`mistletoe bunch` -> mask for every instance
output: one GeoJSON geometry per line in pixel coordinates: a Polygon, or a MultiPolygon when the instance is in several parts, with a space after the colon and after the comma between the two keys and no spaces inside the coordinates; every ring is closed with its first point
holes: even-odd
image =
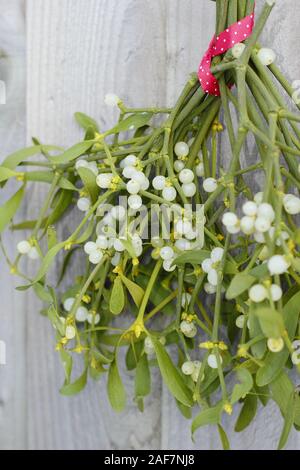
{"type": "MultiPolygon", "coordinates": [[[[32,146],[7,157],[0,168],[1,191],[5,194],[7,181],[16,178],[22,186],[0,209],[0,231],[4,230],[14,217],[31,181],[50,187],[37,219],[10,225],[13,230],[27,229],[28,237],[17,245],[18,256],[12,262],[2,245],[2,249],[13,273],[21,276],[25,282],[21,290],[33,287],[36,293],[48,306],[44,310],[55,330],[56,346],[64,367],[65,381],[60,393],[68,395],[80,392],[90,377],[96,380],[107,375],[107,390],[112,407],[120,412],[126,404],[126,394],[119,371],[122,350],[126,351],[125,363],[128,370],[135,372],[135,399],[138,407],[143,411],[144,400],[151,391],[151,368],[158,367],[183,416],[191,419],[193,406],[197,410],[191,426],[193,434],[201,425],[217,424],[224,449],[230,445],[221,423],[223,414],[231,414],[235,405],[242,407],[235,428],[237,432],[244,430],[255,417],[259,402],[265,407],[270,399],[276,402],[285,421],[278,448],[285,446],[291,427],[300,428],[300,398],[293,380],[293,369],[300,369],[300,252],[300,234],[297,223],[300,206],[299,192],[300,114],[285,104],[286,96],[292,97],[294,91],[275,64],[276,56],[272,50],[260,47],[258,40],[275,2],[267,0],[249,40],[239,43],[223,55],[214,58],[211,71],[218,80],[221,96],[206,95],[195,74],[191,76],[174,108],[130,109],[114,94],[106,95],[106,104],[120,107],[120,117],[116,127],[101,133],[95,120],[81,113],[76,113],[75,118],[85,132],[83,141],[64,151],[57,147],[42,145],[34,138],[32,146]],[[81,221],[65,240],[59,242],[55,227],[67,214],[69,220],[77,218],[82,213],[81,221]],[[20,261],[26,256],[39,263],[36,274],[32,279],[21,272],[20,261]],[[61,273],[55,288],[50,285],[48,273],[57,256],[63,257],[61,273]],[[71,279],[74,260],[84,255],[81,275],[76,277],[68,288],[62,286],[65,272],[71,279]],[[71,378],[73,353],[83,356],[83,373],[76,381],[71,378]],[[245,166],[243,155],[250,137],[255,143],[255,162],[245,166]],[[232,152],[223,159],[224,133],[228,138],[232,152]],[[259,189],[253,194],[253,179],[261,181],[259,189]],[[44,160],[31,161],[32,156],[40,154],[44,160]]],[[[218,0],[216,34],[253,12],[254,0],[218,0]]]]}

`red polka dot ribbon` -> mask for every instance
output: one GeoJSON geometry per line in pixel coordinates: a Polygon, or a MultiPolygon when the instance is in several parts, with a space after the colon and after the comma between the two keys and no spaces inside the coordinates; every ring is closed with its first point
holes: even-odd
{"type": "Polygon", "coordinates": [[[198,74],[199,80],[203,90],[210,95],[220,96],[220,89],[217,80],[211,72],[211,64],[212,60],[215,56],[222,55],[236,44],[245,41],[252,33],[254,25],[254,12],[252,14],[235,23],[217,36],[217,38],[215,35],[210,43],[209,47],[202,60],[199,67],[198,74]]]}

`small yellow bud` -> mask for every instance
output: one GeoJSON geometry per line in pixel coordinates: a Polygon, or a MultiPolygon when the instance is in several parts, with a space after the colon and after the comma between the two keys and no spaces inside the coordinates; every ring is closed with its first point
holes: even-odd
{"type": "Polygon", "coordinates": [[[119,265],[115,267],[113,271],[113,273],[118,274],[122,274],[123,271],[121,266],[119,265]]]}
{"type": "Polygon", "coordinates": [[[295,244],[293,240],[291,239],[290,238],[287,244],[288,248],[290,252],[294,252],[295,248],[295,244]]]}
{"type": "Polygon", "coordinates": [[[89,304],[91,301],[91,297],[89,295],[85,294],[82,298],[82,301],[87,304],[89,304]]]}
{"type": "Polygon", "coordinates": [[[233,409],[232,405],[228,402],[226,402],[223,406],[223,410],[229,415],[231,415],[233,411],[233,409]]]}
{"type": "Polygon", "coordinates": [[[219,241],[223,241],[224,240],[224,236],[221,234],[219,234],[218,233],[217,238],[219,241]]]}
{"type": "Polygon", "coordinates": [[[241,345],[238,347],[237,356],[243,358],[248,358],[248,350],[246,346],[241,345]]]}
{"type": "Polygon", "coordinates": [[[17,272],[17,268],[14,266],[13,265],[10,269],[10,273],[13,275],[15,275],[17,272]]]}
{"type": "Polygon", "coordinates": [[[224,351],[228,350],[228,348],[226,344],[222,341],[221,340],[218,344],[218,348],[222,351],[224,351]]]}
{"type": "Polygon", "coordinates": [[[25,177],[25,173],[18,173],[16,176],[16,180],[20,182],[24,181],[25,177]]]}
{"type": "Polygon", "coordinates": [[[206,342],[204,342],[199,344],[199,348],[206,349],[208,349],[209,350],[214,348],[214,343],[210,341],[206,342]]]}
{"type": "Polygon", "coordinates": [[[196,276],[201,276],[203,273],[203,269],[202,271],[201,267],[197,267],[196,269],[195,267],[194,274],[196,276]]]}
{"type": "Polygon", "coordinates": [[[137,324],[134,329],[134,331],[136,338],[139,338],[143,330],[143,326],[142,326],[139,324],[137,324]]]}
{"type": "Polygon", "coordinates": [[[138,266],[139,264],[139,259],[138,258],[134,258],[133,260],[132,258],[132,262],[133,266],[138,266]]]}

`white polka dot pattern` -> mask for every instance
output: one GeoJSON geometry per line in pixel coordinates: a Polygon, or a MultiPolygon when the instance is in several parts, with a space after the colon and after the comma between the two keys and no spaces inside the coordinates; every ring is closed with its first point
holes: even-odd
{"type": "Polygon", "coordinates": [[[217,80],[211,72],[210,70],[213,57],[223,54],[236,44],[244,41],[251,35],[254,25],[254,12],[252,14],[235,23],[217,36],[214,36],[199,66],[198,73],[199,80],[203,90],[210,95],[220,96],[220,89],[217,80]]]}

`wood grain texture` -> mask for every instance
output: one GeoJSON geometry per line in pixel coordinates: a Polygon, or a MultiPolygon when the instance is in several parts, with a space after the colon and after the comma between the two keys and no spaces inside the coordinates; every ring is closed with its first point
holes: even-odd
{"type": "MultiPolygon", "coordinates": [[[[25,355],[26,345],[26,320],[23,297],[13,289],[17,282],[9,273],[9,269],[0,253],[0,296],[2,303],[0,310],[0,339],[6,343],[7,351],[7,365],[0,368],[0,449],[25,448],[26,420],[26,399],[24,394],[26,379],[26,359],[25,355]]],[[[0,79],[4,81],[6,86],[6,105],[0,105],[0,161],[8,154],[25,145],[25,30],[23,1],[17,0],[10,2],[0,0],[0,79]]],[[[11,252],[17,241],[17,236],[6,234],[3,241],[9,246],[11,252]]],[[[14,189],[13,185],[7,186],[10,195],[14,189]]],[[[3,203],[1,194],[0,203],[3,203]]]]}
{"type": "MultiPolygon", "coordinates": [[[[214,30],[214,3],[206,0],[62,0],[25,0],[27,40],[26,140],[29,144],[31,136],[38,136],[44,143],[70,145],[80,139],[80,133],[72,117],[74,111],[82,111],[95,117],[104,129],[113,122],[116,113],[102,104],[105,93],[114,91],[132,106],[172,105],[191,71],[195,70],[214,30]]],[[[0,309],[0,339],[7,341],[9,362],[5,368],[0,368],[0,448],[61,449],[214,449],[220,446],[215,430],[206,429],[197,433],[195,445],[190,438],[189,424],[181,416],[156,372],[153,378],[154,394],[147,402],[145,413],[141,415],[130,400],[126,411],[119,416],[112,412],[107,401],[104,380],[97,384],[91,383],[81,396],[66,399],[57,393],[64,376],[53,348],[54,336],[48,322],[37,314],[41,306],[32,293],[15,294],[12,281],[1,257],[0,282],[0,296],[8,298],[6,309],[0,309]]],[[[14,97],[1,112],[0,134],[2,143],[1,157],[24,143],[24,53],[25,46],[23,4],[22,0],[0,1],[1,46],[13,61],[13,73],[9,74],[12,67],[0,60],[0,73],[7,74],[7,80],[14,97]]],[[[297,24],[300,14],[300,3],[282,0],[275,9],[264,36],[264,43],[278,50],[279,62],[292,80],[300,79],[300,63],[294,60],[293,45],[298,42],[300,33],[297,24]]],[[[246,433],[234,435],[230,418],[224,423],[234,449],[274,449],[281,430],[273,425],[278,416],[272,407],[266,407],[246,433]]],[[[38,207],[42,189],[35,188],[22,215],[31,214],[38,207]]],[[[124,381],[130,397],[133,386],[133,376],[123,371],[124,381]]],[[[300,437],[294,432],[289,442],[289,448],[300,449],[300,437]]],[[[68,229],[65,225],[61,230],[61,236],[68,234],[68,229]]],[[[11,250],[15,245],[17,237],[11,240],[11,250]]]]}

